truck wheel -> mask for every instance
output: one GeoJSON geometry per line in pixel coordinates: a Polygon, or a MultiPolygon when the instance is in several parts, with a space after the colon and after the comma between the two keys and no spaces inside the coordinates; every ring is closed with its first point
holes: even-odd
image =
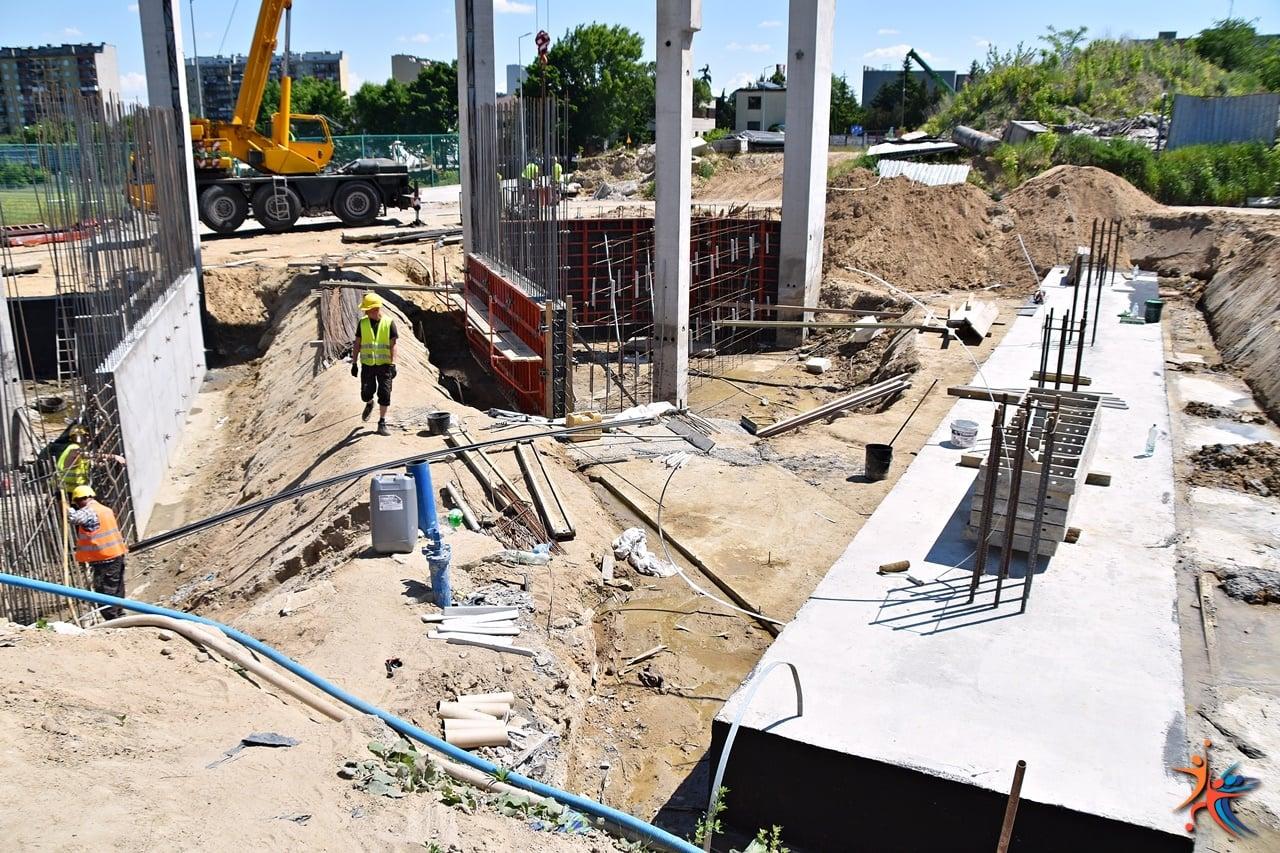
{"type": "Polygon", "coordinates": [[[377,193],[371,185],[365,182],[354,182],[341,185],[335,195],[332,209],[335,215],[347,226],[367,225],[375,220],[381,207],[381,202],[377,193]]]}
{"type": "Polygon", "coordinates": [[[268,231],[275,233],[286,231],[292,227],[301,214],[301,200],[296,192],[290,187],[265,184],[253,195],[253,207],[255,219],[268,231]]]}
{"type": "Polygon", "coordinates": [[[206,187],[200,194],[198,202],[200,220],[208,227],[217,233],[226,234],[234,232],[244,221],[248,212],[248,204],[242,193],[237,190],[217,185],[206,187]]]}

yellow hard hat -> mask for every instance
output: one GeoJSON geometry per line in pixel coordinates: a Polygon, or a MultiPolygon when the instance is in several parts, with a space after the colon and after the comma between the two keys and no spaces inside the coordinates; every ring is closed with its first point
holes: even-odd
{"type": "Polygon", "coordinates": [[[96,493],[92,487],[88,485],[79,485],[74,488],[71,494],[73,500],[76,500],[84,498],[96,497],[96,493]]]}
{"type": "Polygon", "coordinates": [[[87,436],[89,431],[85,425],[81,424],[74,424],[69,428],[68,433],[71,436],[87,436]]]}
{"type": "Polygon", "coordinates": [[[381,297],[374,293],[366,293],[361,302],[359,308],[361,312],[367,312],[374,309],[382,307],[383,301],[381,297]]]}

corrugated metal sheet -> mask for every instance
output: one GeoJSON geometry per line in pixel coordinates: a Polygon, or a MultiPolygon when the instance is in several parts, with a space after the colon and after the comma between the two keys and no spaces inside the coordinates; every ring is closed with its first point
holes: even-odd
{"type": "Polygon", "coordinates": [[[878,170],[881,177],[886,178],[904,176],[916,182],[932,186],[960,184],[966,181],[971,168],[968,164],[926,164],[902,160],[881,160],[878,164],[878,170]]]}
{"type": "Polygon", "coordinates": [[[1215,98],[1176,95],[1167,146],[1171,149],[1189,145],[1232,142],[1261,141],[1269,145],[1275,140],[1277,119],[1280,114],[1280,94],[1260,94],[1215,98]]]}
{"type": "Polygon", "coordinates": [[[869,147],[866,153],[871,156],[888,156],[893,155],[904,156],[910,154],[935,153],[958,150],[959,146],[952,142],[927,142],[905,143],[887,142],[869,147]]]}

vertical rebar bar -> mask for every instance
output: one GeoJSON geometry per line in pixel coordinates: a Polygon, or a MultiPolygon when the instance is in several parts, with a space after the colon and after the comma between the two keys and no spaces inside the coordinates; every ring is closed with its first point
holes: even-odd
{"type": "Polygon", "coordinates": [[[1019,505],[1022,474],[1026,452],[1026,445],[1030,415],[1030,400],[1025,400],[1015,415],[1015,434],[1011,465],[1011,480],[1005,518],[1005,534],[1000,566],[997,578],[994,606],[998,607],[1001,602],[1003,582],[1008,576],[1013,551],[1019,505]]]}
{"type": "Polygon", "coordinates": [[[1003,430],[1005,415],[1005,404],[1001,403],[997,407],[993,417],[991,440],[987,458],[982,505],[980,512],[975,562],[970,582],[968,602],[973,604],[981,577],[985,570],[989,549],[989,540],[993,510],[995,505],[999,471],[1002,455],[1003,430]]]}

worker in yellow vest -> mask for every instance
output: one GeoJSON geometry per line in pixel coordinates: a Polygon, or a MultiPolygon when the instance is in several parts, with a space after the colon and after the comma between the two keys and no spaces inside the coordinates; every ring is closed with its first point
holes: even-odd
{"type": "MultiPolygon", "coordinates": [[[[56,459],[55,464],[61,488],[69,493],[77,486],[91,484],[91,467],[96,458],[87,448],[90,438],[88,430],[83,424],[75,424],[68,430],[70,441],[56,459]]],[[[109,458],[123,466],[126,462],[125,457],[115,454],[104,454],[101,458],[109,458]]]]}
{"type": "Polygon", "coordinates": [[[392,383],[397,373],[395,361],[398,333],[394,321],[382,314],[383,300],[376,294],[367,292],[360,304],[360,310],[365,316],[359,320],[352,355],[352,376],[361,376],[361,399],[365,403],[361,419],[367,422],[373,410],[375,391],[380,408],[377,433],[384,437],[390,434],[386,424],[386,414],[391,401],[392,383]]]}
{"type": "MultiPolygon", "coordinates": [[[[75,560],[85,565],[91,576],[93,589],[97,592],[121,598],[125,597],[125,557],[127,549],[114,512],[109,508],[97,502],[95,492],[90,485],[78,485],[71,491],[72,507],[69,513],[69,520],[75,532],[75,560]]],[[[102,610],[103,619],[110,620],[124,616],[123,608],[109,605],[102,610]]]]}

